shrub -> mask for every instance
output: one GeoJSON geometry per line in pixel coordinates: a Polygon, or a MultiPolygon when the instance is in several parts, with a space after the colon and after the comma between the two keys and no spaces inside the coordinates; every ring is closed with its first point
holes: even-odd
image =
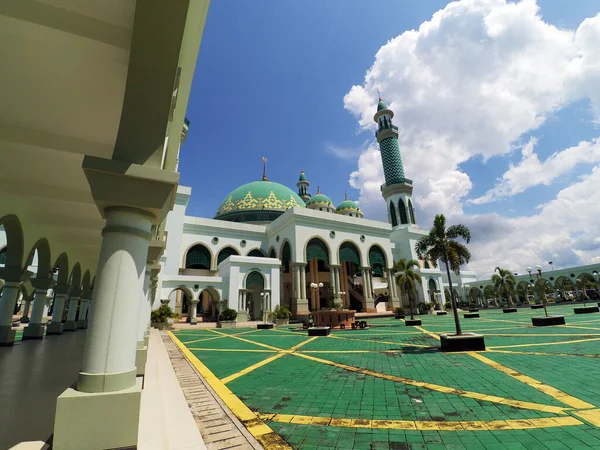
{"type": "Polygon", "coordinates": [[[275,309],[273,314],[276,320],[277,319],[289,319],[292,315],[290,310],[289,310],[287,306],[283,305],[277,305],[275,309]]]}
{"type": "Polygon", "coordinates": [[[237,311],[234,311],[236,310],[230,308],[226,308],[220,313],[219,317],[219,321],[235,321],[237,317],[237,311]]]}
{"type": "Polygon", "coordinates": [[[151,312],[151,323],[167,323],[169,318],[172,318],[174,315],[172,309],[168,305],[162,304],[159,308],[151,312]]]}
{"type": "Polygon", "coordinates": [[[403,308],[401,307],[397,307],[394,311],[396,315],[405,315],[405,312],[403,308]]]}
{"type": "Polygon", "coordinates": [[[444,305],[445,310],[449,310],[452,309],[452,304],[451,300],[447,300],[445,304],[444,305]]]}

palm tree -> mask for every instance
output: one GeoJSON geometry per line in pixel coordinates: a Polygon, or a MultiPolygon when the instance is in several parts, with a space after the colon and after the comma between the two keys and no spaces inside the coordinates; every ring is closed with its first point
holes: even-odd
{"type": "Polygon", "coordinates": [[[409,302],[411,310],[411,320],[414,319],[414,296],[416,292],[416,283],[422,284],[420,275],[412,269],[419,266],[416,260],[407,260],[403,258],[394,263],[393,270],[396,275],[395,280],[399,288],[401,293],[408,295],[409,302]]]}
{"type": "Polygon", "coordinates": [[[515,279],[511,272],[505,269],[501,269],[500,267],[496,267],[494,272],[498,271],[498,274],[494,274],[491,278],[499,292],[501,292],[506,298],[509,307],[511,306],[511,302],[510,297],[514,291],[515,279]]]}
{"type": "Polygon", "coordinates": [[[460,265],[467,263],[470,259],[471,255],[467,247],[455,239],[459,238],[463,239],[466,243],[470,242],[471,237],[469,229],[462,224],[450,226],[446,229],[446,217],[442,214],[437,214],[434,219],[433,226],[427,236],[423,236],[417,243],[415,247],[416,252],[419,258],[425,258],[431,261],[436,268],[438,260],[442,260],[446,267],[456,328],[456,335],[462,335],[454,289],[452,285],[450,270],[456,272],[460,269],[460,265]]]}

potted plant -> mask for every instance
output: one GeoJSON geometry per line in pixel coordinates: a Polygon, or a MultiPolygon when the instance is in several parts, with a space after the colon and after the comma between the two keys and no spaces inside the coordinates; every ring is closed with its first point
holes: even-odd
{"type": "Polygon", "coordinates": [[[217,324],[217,328],[236,328],[237,311],[230,308],[225,308],[219,315],[217,324]]]}
{"type": "Polygon", "coordinates": [[[168,320],[174,316],[173,312],[170,307],[166,304],[162,304],[159,308],[151,312],[151,327],[158,329],[168,329],[170,324],[169,324],[168,320]]]}
{"type": "Polygon", "coordinates": [[[403,308],[402,307],[398,307],[394,309],[395,315],[395,319],[404,319],[405,317],[405,312],[403,308]]]}
{"type": "Polygon", "coordinates": [[[291,312],[286,305],[277,305],[274,310],[273,315],[275,319],[276,326],[282,326],[289,325],[289,319],[291,316],[291,312]]]}

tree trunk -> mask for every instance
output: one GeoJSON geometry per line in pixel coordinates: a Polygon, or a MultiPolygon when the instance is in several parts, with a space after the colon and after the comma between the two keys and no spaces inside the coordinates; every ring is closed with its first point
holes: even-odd
{"type": "Polygon", "coordinates": [[[449,266],[446,253],[444,256],[444,264],[445,262],[448,277],[450,293],[455,323],[456,329],[456,335],[462,335],[462,331],[458,314],[456,301],[452,284],[449,266]]]}

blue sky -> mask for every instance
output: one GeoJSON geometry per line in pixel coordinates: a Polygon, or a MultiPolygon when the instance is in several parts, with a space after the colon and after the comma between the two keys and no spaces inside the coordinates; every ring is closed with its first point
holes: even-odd
{"type": "MultiPolygon", "coordinates": [[[[336,203],[342,200],[346,189],[350,197],[359,200],[368,217],[385,220],[385,207],[377,193],[367,192],[368,171],[377,161],[369,147],[376,142],[369,127],[372,106],[362,103],[353,86],[375,103],[376,86],[382,88],[382,96],[397,110],[396,122],[402,129],[435,130],[447,126],[450,131],[427,141],[415,131],[400,144],[408,177],[416,181],[414,197],[422,228],[428,228],[433,213],[442,212],[479,229],[479,241],[494,238],[477,226],[494,217],[507,221],[517,217],[521,222],[505,222],[526,231],[527,221],[546,220],[536,213],[590,173],[596,161],[580,161],[573,169],[559,173],[554,178],[524,186],[522,192],[481,200],[491,190],[497,189],[511,165],[520,165],[523,147],[533,137],[537,140],[532,151],[542,163],[553,154],[599,136],[592,109],[595,99],[586,92],[573,94],[580,86],[599,85],[596,79],[585,78],[583,81],[558,80],[565,85],[564,91],[555,92],[553,60],[560,60],[561,45],[570,33],[575,42],[575,32],[585,18],[592,18],[600,12],[598,0],[538,0],[539,11],[526,7],[513,17],[502,0],[488,0],[496,5],[484,14],[511,30],[491,48],[501,53],[507,39],[514,38],[515,53],[522,52],[525,63],[499,60],[499,64],[515,64],[516,69],[495,75],[500,87],[524,76],[523,91],[510,86],[516,96],[528,97],[527,102],[509,105],[514,108],[513,121],[501,111],[490,113],[485,122],[465,118],[464,123],[446,124],[446,116],[434,116],[448,106],[443,104],[443,97],[432,95],[427,107],[415,107],[416,97],[411,97],[422,77],[413,77],[410,81],[411,91],[406,91],[407,80],[394,84],[397,71],[406,70],[412,56],[419,60],[412,70],[433,67],[441,71],[446,66],[431,60],[456,51],[458,56],[470,56],[463,51],[467,44],[452,48],[452,41],[478,33],[480,23],[470,3],[444,16],[436,32],[428,34],[420,30],[414,55],[402,49],[401,42],[412,42],[407,30],[419,30],[437,11],[451,11],[447,1],[423,1],[372,0],[275,1],[275,0],[219,0],[211,4],[198,60],[187,115],[191,122],[188,139],[180,155],[181,184],[191,186],[193,191],[187,214],[211,218],[221,202],[238,185],[260,179],[262,174],[261,156],[268,157],[268,178],[294,188],[301,168],[311,182],[311,194],[317,186],[336,203]],[[526,66],[527,55],[542,45],[533,38],[529,47],[519,45],[529,38],[528,29],[546,39],[539,53],[548,57],[519,72],[521,66],[526,66]],[[490,126],[489,139],[475,128],[490,126]],[[529,86],[526,79],[540,76],[529,86]],[[451,154],[455,157],[445,161],[442,155],[451,154]],[[426,119],[415,119],[420,114],[426,119]]],[[[562,258],[540,243],[519,258],[510,251],[498,257],[510,264],[510,254],[520,261],[529,257],[533,265],[538,259],[562,258]]],[[[583,262],[591,257],[571,252],[564,256],[564,263],[583,262]]],[[[564,239],[579,239],[582,230],[564,230],[564,239]]],[[[425,86],[425,94],[438,90],[438,85],[425,86]]],[[[496,250],[480,247],[478,257],[496,250]]],[[[475,44],[487,45],[489,34],[475,44]]],[[[475,68],[467,76],[479,76],[475,68]]],[[[566,43],[564,53],[574,50],[566,43]]],[[[462,99],[455,100],[457,112],[462,99]]],[[[490,67],[498,62],[490,58],[490,67]]],[[[535,6],[533,0],[523,2],[535,6]]]]}

